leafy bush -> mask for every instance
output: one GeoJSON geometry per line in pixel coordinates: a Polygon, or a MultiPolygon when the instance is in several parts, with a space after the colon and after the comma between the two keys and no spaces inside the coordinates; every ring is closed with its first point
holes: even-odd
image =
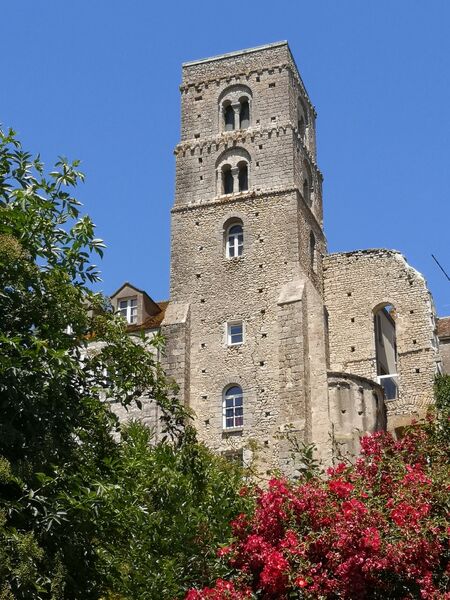
{"type": "Polygon", "coordinates": [[[394,440],[389,433],[376,433],[361,439],[362,453],[354,465],[342,463],[328,470],[327,478],[315,478],[295,484],[282,479],[271,479],[267,490],[256,491],[256,509],[252,514],[242,514],[233,524],[234,539],[230,545],[220,550],[223,562],[230,568],[230,576],[218,580],[214,588],[192,589],[186,596],[187,600],[238,598],[291,598],[400,599],[415,598],[438,599],[449,598],[449,484],[448,439],[442,443],[440,422],[430,418],[429,424],[412,427],[401,440],[394,440]]]}

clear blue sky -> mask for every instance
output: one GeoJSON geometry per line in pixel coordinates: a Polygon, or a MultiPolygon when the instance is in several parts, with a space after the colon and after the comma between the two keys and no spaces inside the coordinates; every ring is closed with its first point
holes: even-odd
{"type": "Polygon", "coordinates": [[[318,161],[324,176],[325,225],[330,252],[373,247],[398,248],[427,279],[440,314],[450,314],[450,285],[431,258],[433,252],[450,272],[450,2],[446,0],[290,0],[249,0],[235,4],[211,1],[89,0],[20,0],[1,3],[0,70],[0,122],[15,129],[27,150],[40,153],[49,167],[58,154],[81,159],[87,179],[78,194],[108,247],[102,266],[104,292],[111,293],[126,279],[143,288],[156,300],[168,298],[169,262],[169,215],[174,189],[174,148],[179,138],[179,89],[182,62],[262,44],[287,39],[318,114],[318,161]]]}

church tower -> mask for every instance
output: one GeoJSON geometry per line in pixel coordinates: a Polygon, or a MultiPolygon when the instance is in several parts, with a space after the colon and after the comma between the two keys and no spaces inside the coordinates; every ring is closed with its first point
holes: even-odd
{"type": "Polygon", "coordinates": [[[323,293],[322,257],[326,244],[322,226],[322,177],[316,162],[315,113],[287,43],[281,42],[184,64],[181,91],[182,113],[181,140],[176,149],[176,190],[172,216],[171,263],[171,300],[162,329],[168,340],[166,369],[180,384],[180,394],[195,413],[198,436],[217,452],[242,454],[246,463],[257,445],[263,467],[289,470],[291,451],[285,432],[305,442],[314,441],[322,457],[328,460],[331,450],[327,379],[327,340],[323,293]]]}

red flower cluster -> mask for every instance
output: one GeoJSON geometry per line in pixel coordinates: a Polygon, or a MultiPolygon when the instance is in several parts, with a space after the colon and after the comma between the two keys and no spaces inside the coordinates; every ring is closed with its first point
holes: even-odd
{"type": "Polygon", "coordinates": [[[449,466],[442,453],[433,451],[424,428],[417,427],[398,442],[384,432],[361,439],[362,455],[354,465],[340,464],[328,470],[328,479],[319,478],[294,484],[281,479],[270,480],[267,490],[255,490],[256,507],[252,515],[242,515],[233,523],[235,540],[220,554],[233,573],[228,582],[218,580],[214,588],[188,592],[186,600],[241,598],[286,599],[292,597],[311,599],[319,598],[359,600],[377,597],[394,598],[450,599],[448,584],[450,577],[449,565],[448,517],[445,508],[449,501],[449,466]]]}

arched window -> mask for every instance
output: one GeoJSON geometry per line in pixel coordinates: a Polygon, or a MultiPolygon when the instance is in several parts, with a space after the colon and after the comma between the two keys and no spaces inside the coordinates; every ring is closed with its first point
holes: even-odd
{"type": "Polygon", "coordinates": [[[394,307],[388,303],[377,307],[374,311],[374,329],[377,372],[378,383],[382,386],[387,400],[393,400],[397,398],[398,394],[397,355],[396,328],[396,312],[394,307]]]}
{"type": "Polygon", "coordinates": [[[239,190],[240,192],[249,190],[248,189],[248,167],[247,163],[243,162],[242,162],[238,164],[238,176],[239,190]]]}
{"type": "Polygon", "coordinates": [[[237,129],[244,129],[250,127],[250,118],[252,99],[252,91],[247,85],[241,84],[235,84],[226,87],[221,91],[217,99],[219,112],[219,127],[220,131],[231,131],[237,129]]]}
{"type": "Polygon", "coordinates": [[[230,103],[228,105],[224,107],[224,121],[225,131],[230,131],[235,129],[235,113],[233,108],[230,103]]]}
{"type": "Polygon", "coordinates": [[[239,124],[241,129],[248,128],[250,125],[250,111],[249,102],[247,98],[240,99],[240,105],[239,124]]]}
{"type": "Polygon", "coordinates": [[[233,146],[220,154],[215,163],[216,171],[216,188],[218,196],[240,192],[245,192],[251,188],[252,180],[251,161],[251,157],[247,150],[241,147],[233,146]]]}
{"type": "Polygon", "coordinates": [[[223,401],[223,428],[228,429],[239,428],[243,427],[243,395],[242,388],[236,385],[232,385],[225,390],[223,401]]]}
{"type": "Polygon", "coordinates": [[[316,239],[314,234],[312,230],[310,233],[309,248],[310,258],[310,262],[311,266],[314,271],[316,270],[316,239]]]}
{"type": "Polygon", "coordinates": [[[243,252],[244,243],[243,228],[242,224],[238,223],[238,224],[235,223],[230,226],[227,231],[226,238],[226,254],[227,258],[232,258],[242,256],[243,252]]]}
{"type": "Polygon", "coordinates": [[[222,169],[222,182],[223,194],[232,194],[234,190],[234,180],[230,165],[225,164],[222,169]]]}
{"type": "Polygon", "coordinates": [[[306,130],[305,121],[303,116],[302,115],[298,121],[298,130],[300,135],[302,139],[304,139],[306,130]]]}
{"type": "Polygon", "coordinates": [[[305,201],[309,206],[311,201],[310,192],[310,186],[309,182],[307,178],[305,178],[303,184],[303,197],[305,201]]]}
{"type": "Polygon", "coordinates": [[[304,140],[306,135],[306,130],[308,123],[308,111],[306,105],[303,100],[299,96],[297,104],[297,118],[298,132],[302,140],[304,140]]]}

